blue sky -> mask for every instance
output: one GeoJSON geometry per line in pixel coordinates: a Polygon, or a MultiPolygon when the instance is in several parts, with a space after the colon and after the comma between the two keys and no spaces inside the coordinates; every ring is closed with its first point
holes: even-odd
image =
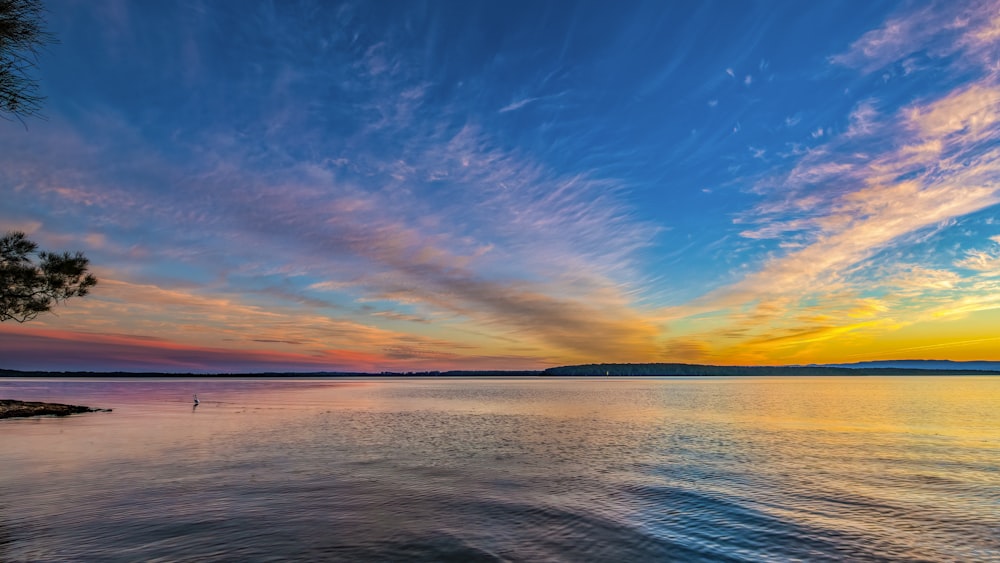
{"type": "Polygon", "coordinates": [[[996,2],[492,2],[50,2],[49,27],[59,40],[38,61],[47,119],[0,123],[0,226],[25,231],[47,248],[84,250],[102,282],[94,293],[30,324],[0,327],[5,366],[20,369],[127,369],[179,371],[517,369],[600,361],[677,361],[734,364],[802,363],[920,357],[996,359],[999,261],[1000,7],[996,2]]]}

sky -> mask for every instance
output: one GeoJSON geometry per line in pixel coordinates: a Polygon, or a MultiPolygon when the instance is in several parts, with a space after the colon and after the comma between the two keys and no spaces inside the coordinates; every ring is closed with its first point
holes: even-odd
{"type": "Polygon", "coordinates": [[[46,250],[83,250],[100,282],[91,295],[65,302],[32,322],[0,324],[0,367],[11,369],[180,372],[516,370],[599,362],[676,362],[736,365],[807,364],[913,358],[1000,361],[1000,0],[917,2],[842,1],[460,2],[124,1],[48,0],[48,28],[60,41],[41,53],[36,74],[45,97],[43,117],[0,122],[0,230],[23,230],[46,250]]]}

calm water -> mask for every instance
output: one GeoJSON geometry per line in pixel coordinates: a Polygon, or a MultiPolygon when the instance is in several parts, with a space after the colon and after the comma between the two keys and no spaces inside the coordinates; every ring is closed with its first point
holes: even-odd
{"type": "Polygon", "coordinates": [[[851,378],[701,378],[634,380],[519,379],[295,381],[254,380],[112,381],[0,380],[0,397],[75,403],[115,409],[113,413],[0,421],[0,561],[286,561],[290,560],[459,561],[782,561],[797,560],[1000,561],[1000,377],[851,378]],[[191,393],[198,393],[203,404],[192,410],[191,393]]]}

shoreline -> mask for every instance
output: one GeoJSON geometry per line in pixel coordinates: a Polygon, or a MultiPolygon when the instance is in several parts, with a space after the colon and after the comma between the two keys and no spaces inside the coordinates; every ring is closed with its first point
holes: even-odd
{"type": "Polygon", "coordinates": [[[61,417],[76,414],[95,412],[111,412],[111,409],[102,409],[76,405],[70,405],[58,403],[36,402],[0,399],[0,419],[42,416],[57,416],[61,417]]]}
{"type": "Polygon", "coordinates": [[[592,364],[551,368],[542,371],[488,370],[421,371],[367,373],[363,372],[234,372],[221,373],[201,372],[155,372],[45,371],[21,371],[0,368],[0,380],[7,378],[100,379],[135,378],[160,379],[333,379],[394,379],[419,378],[426,379],[465,378],[528,378],[553,379],[569,377],[721,377],[764,376],[937,376],[1000,375],[1000,369],[977,369],[965,367],[942,368],[938,367],[859,367],[853,368],[837,366],[731,366],[688,364],[592,364]]]}

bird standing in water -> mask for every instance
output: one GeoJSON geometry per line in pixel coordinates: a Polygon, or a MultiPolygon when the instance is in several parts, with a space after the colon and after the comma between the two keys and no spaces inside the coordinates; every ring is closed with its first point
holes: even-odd
{"type": "Polygon", "coordinates": [[[196,393],[195,395],[194,393],[193,398],[194,405],[199,405],[200,403],[200,402],[196,393]]]}

